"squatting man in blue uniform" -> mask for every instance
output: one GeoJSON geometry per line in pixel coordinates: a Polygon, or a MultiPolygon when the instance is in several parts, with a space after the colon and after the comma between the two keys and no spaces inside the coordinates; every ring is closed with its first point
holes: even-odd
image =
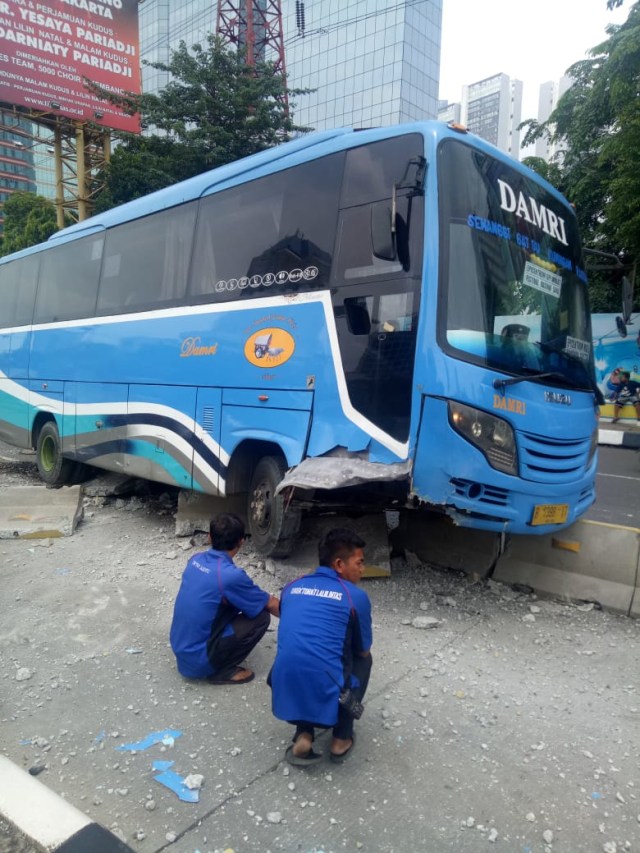
{"type": "Polygon", "coordinates": [[[341,528],[328,531],[319,544],[319,566],[315,572],[291,583],[282,590],[277,653],[268,681],[272,689],[272,708],[275,716],[296,726],[293,742],[286,751],[285,758],[289,763],[301,766],[313,764],[323,759],[313,749],[315,728],[333,728],[329,758],[341,764],[351,752],[355,743],[354,716],[344,699],[362,700],[368,684],[372,663],[370,649],[372,642],[371,605],[367,594],[357,586],[364,569],[364,541],[351,530],[341,528]]]}
{"type": "Polygon", "coordinates": [[[279,616],[279,599],[258,587],[247,574],[232,561],[245,540],[244,522],[236,515],[224,513],[215,517],[210,524],[211,549],[190,558],[184,571],[175,604],[170,634],[170,643],[176,657],[178,670],[184,677],[205,679],[214,684],[245,684],[254,678],[254,673],[240,665],[264,635],[270,623],[270,615],[279,616]]]}

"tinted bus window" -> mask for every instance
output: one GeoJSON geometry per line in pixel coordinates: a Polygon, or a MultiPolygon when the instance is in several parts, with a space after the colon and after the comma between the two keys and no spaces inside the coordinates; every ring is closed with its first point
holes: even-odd
{"type": "Polygon", "coordinates": [[[196,203],[191,203],[110,229],[106,236],[105,254],[97,310],[99,315],[149,309],[182,301],[185,295],[188,270],[195,221],[196,203]]]}
{"type": "Polygon", "coordinates": [[[82,318],[91,316],[95,313],[96,298],[104,238],[102,234],[98,236],[85,237],[45,251],[41,255],[41,265],[35,309],[34,322],[40,323],[82,318]]]}
{"type": "Polygon", "coordinates": [[[39,256],[36,255],[2,265],[0,269],[0,327],[6,327],[28,325],[32,321],[39,263],[39,256]]]}
{"type": "Polygon", "coordinates": [[[574,213],[535,179],[457,140],[447,140],[439,146],[440,185],[448,190],[440,194],[441,224],[441,272],[443,283],[439,330],[440,339],[457,357],[518,373],[535,371],[561,373],[576,387],[590,387],[593,353],[587,290],[576,219],[574,213]]]}
{"type": "Polygon", "coordinates": [[[415,171],[410,162],[424,156],[422,137],[418,134],[409,134],[352,149],[348,152],[341,203],[342,208],[373,202],[391,197],[394,184],[398,185],[407,180],[412,180],[415,175],[415,171]]]}
{"type": "Polygon", "coordinates": [[[199,214],[189,294],[194,301],[226,300],[327,287],[330,273],[344,158],[342,152],[218,193],[202,200],[199,214]]]}

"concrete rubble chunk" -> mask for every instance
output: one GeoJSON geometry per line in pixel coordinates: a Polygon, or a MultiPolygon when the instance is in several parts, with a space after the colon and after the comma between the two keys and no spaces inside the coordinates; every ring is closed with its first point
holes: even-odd
{"type": "Polygon", "coordinates": [[[71,536],[83,514],[82,500],[83,492],[81,486],[72,486],[59,489],[49,489],[43,486],[19,486],[3,489],[0,495],[0,539],[44,539],[71,536]]]}

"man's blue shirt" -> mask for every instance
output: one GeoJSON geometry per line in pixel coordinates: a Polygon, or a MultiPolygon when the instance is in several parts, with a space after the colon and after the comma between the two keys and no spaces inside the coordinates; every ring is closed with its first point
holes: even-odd
{"type": "Polygon", "coordinates": [[[236,566],[226,552],[211,549],[205,552],[194,555],[188,562],[183,574],[180,588],[176,599],[170,633],[170,643],[176,657],[179,672],[185,677],[202,678],[215,674],[207,653],[207,648],[214,631],[224,637],[234,633],[230,622],[240,612],[253,620],[267,605],[269,594],[258,587],[243,569],[236,566]]]}
{"type": "Polygon", "coordinates": [[[337,720],[339,692],[346,682],[355,687],[355,678],[350,674],[353,655],[370,650],[372,642],[371,607],[367,594],[353,583],[343,580],[333,569],[321,566],[313,574],[296,580],[284,589],[281,597],[277,655],[270,675],[273,713],[277,718],[287,721],[304,721],[329,726],[334,725],[337,720]]]}

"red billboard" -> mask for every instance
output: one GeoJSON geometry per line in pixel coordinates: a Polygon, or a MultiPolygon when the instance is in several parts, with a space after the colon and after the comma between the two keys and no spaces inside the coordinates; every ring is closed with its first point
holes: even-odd
{"type": "Polygon", "coordinates": [[[113,93],[140,92],[140,69],[138,35],[138,0],[42,0],[0,0],[0,101],[38,111],[45,111],[123,131],[139,132],[139,116],[130,116],[87,91],[83,84],[84,77],[113,93]]]}

